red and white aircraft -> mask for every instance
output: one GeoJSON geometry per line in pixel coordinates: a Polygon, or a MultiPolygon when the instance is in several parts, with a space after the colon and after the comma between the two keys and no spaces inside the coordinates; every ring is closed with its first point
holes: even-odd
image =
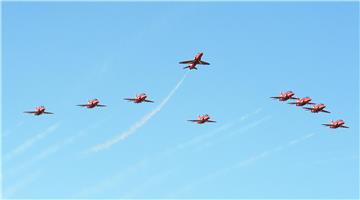
{"type": "Polygon", "coordinates": [[[39,107],[35,107],[35,111],[25,111],[24,113],[34,114],[34,115],[49,114],[55,114],[50,112],[45,112],[46,108],[43,106],[37,106],[39,107]]]}
{"type": "Polygon", "coordinates": [[[318,104],[314,105],[312,108],[306,107],[303,108],[310,111],[313,113],[317,113],[321,112],[330,113],[329,111],[323,110],[327,107],[323,104],[318,104]]]}
{"type": "Polygon", "coordinates": [[[206,122],[213,122],[213,123],[217,121],[214,121],[210,120],[210,116],[208,114],[204,114],[206,115],[198,116],[198,119],[196,120],[189,120],[187,121],[194,122],[200,124],[202,124],[206,122]]]}
{"type": "Polygon", "coordinates": [[[307,104],[313,105],[316,104],[309,101],[313,100],[309,97],[306,97],[302,98],[297,98],[297,101],[295,102],[291,102],[287,104],[295,104],[297,106],[303,106],[307,104]]]}
{"type": "Polygon", "coordinates": [[[145,99],[147,98],[147,95],[145,93],[141,93],[139,94],[138,94],[134,97],[136,98],[124,98],[124,100],[133,101],[131,102],[138,103],[147,102],[154,103],[154,101],[149,100],[145,99]]]}
{"type": "Polygon", "coordinates": [[[81,104],[76,106],[80,106],[85,107],[90,109],[96,107],[106,107],[106,105],[104,105],[98,104],[101,102],[97,99],[91,99],[93,100],[89,100],[87,104],[81,104]]]}
{"type": "Polygon", "coordinates": [[[201,59],[203,55],[202,51],[201,53],[199,53],[195,56],[193,60],[182,61],[178,63],[181,64],[190,64],[182,69],[184,69],[189,68],[190,70],[195,69],[197,70],[196,65],[210,65],[210,63],[203,61],[201,59]]]}
{"type": "Polygon", "coordinates": [[[269,98],[278,99],[280,101],[286,101],[290,99],[297,99],[296,97],[292,97],[296,94],[291,91],[287,91],[283,93],[282,91],[280,94],[280,96],[272,97],[269,98]]]}
{"type": "Polygon", "coordinates": [[[342,120],[338,120],[334,121],[332,119],[330,124],[321,124],[327,126],[328,126],[328,127],[333,129],[340,128],[350,128],[346,126],[344,126],[345,122],[342,120]]]}

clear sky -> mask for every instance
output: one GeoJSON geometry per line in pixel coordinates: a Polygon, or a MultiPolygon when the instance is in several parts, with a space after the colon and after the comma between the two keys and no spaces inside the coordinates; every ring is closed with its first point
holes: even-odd
{"type": "Polygon", "coordinates": [[[359,6],[357,2],[337,3],[288,3],[282,2],[234,3],[120,3],[8,3],[3,3],[2,16],[2,126],[2,164],[4,197],[15,198],[257,198],[359,198],[359,175],[359,6]],[[293,90],[298,97],[311,96],[314,102],[326,104],[330,113],[311,114],[298,107],[268,98],[287,90],[293,90]],[[184,80],[162,108],[134,130],[134,125],[157,108],[187,72],[177,62],[190,59],[200,51],[204,52],[203,60],[212,64],[189,72],[184,80]],[[110,140],[129,129],[134,131],[129,137],[100,152],[88,152],[92,147],[110,140]],[[133,104],[122,100],[141,92],[147,93],[154,104],[133,104]],[[55,115],[33,116],[21,113],[42,104],[55,115]],[[343,119],[350,128],[333,130],[320,125],[332,119],[343,119]],[[207,113],[218,123],[198,125],[185,121],[207,113]],[[109,107],[90,109],[75,107],[95,97],[109,107]]]}

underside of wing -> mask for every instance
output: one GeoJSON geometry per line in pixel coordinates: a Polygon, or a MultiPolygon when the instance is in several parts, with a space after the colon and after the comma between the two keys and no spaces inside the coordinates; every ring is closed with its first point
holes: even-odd
{"type": "Polygon", "coordinates": [[[303,109],[310,110],[312,110],[312,108],[304,107],[303,108],[303,109]]]}
{"type": "Polygon", "coordinates": [[[143,100],[146,102],[154,103],[154,101],[148,100],[143,100]]]}
{"type": "Polygon", "coordinates": [[[315,105],[315,103],[310,102],[306,104],[312,105],[315,105]]]}
{"type": "Polygon", "coordinates": [[[77,105],[75,106],[80,106],[85,107],[89,105],[85,104],[79,104],[81,105],[77,105]]]}
{"type": "Polygon", "coordinates": [[[321,125],[328,126],[332,126],[332,124],[323,124],[321,125]]]}
{"type": "Polygon", "coordinates": [[[201,120],[188,120],[186,121],[195,122],[199,122],[201,120]]]}
{"type": "Polygon", "coordinates": [[[325,110],[321,110],[321,112],[330,113],[329,111],[325,110]]]}
{"type": "Polygon", "coordinates": [[[186,60],[188,61],[182,61],[178,63],[180,64],[191,64],[195,61],[193,60],[186,60]]]}
{"type": "Polygon", "coordinates": [[[99,105],[96,106],[101,107],[106,107],[106,105],[97,104],[99,105]]]}
{"type": "Polygon", "coordinates": [[[200,61],[199,64],[204,65],[210,65],[210,63],[204,61],[200,61]]]}
{"type": "Polygon", "coordinates": [[[49,112],[42,112],[45,114],[53,114],[55,113],[49,112]]]}
{"type": "Polygon", "coordinates": [[[206,122],[210,122],[215,123],[217,121],[209,120],[206,122]]]}
{"type": "Polygon", "coordinates": [[[37,112],[33,111],[24,111],[24,113],[26,113],[33,114],[37,112]]]}
{"type": "Polygon", "coordinates": [[[136,99],[132,98],[124,98],[124,100],[133,101],[137,100],[136,99]]]}
{"type": "Polygon", "coordinates": [[[297,104],[297,102],[290,102],[287,104],[297,104]]]}
{"type": "Polygon", "coordinates": [[[342,125],[342,126],[339,127],[346,128],[350,128],[347,126],[342,125]]]}
{"type": "Polygon", "coordinates": [[[269,97],[275,99],[280,99],[282,97],[269,97]]]}

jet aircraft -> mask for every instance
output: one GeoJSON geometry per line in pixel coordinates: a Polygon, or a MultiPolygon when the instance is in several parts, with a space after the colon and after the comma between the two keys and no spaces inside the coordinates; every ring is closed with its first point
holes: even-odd
{"type": "Polygon", "coordinates": [[[210,65],[210,63],[203,61],[201,59],[203,55],[202,51],[201,53],[199,53],[195,56],[193,60],[182,61],[178,63],[181,64],[190,64],[182,69],[190,68],[188,69],[190,70],[194,69],[198,70],[197,69],[196,65],[210,65]]]}
{"type": "Polygon", "coordinates": [[[303,106],[307,104],[313,105],[316,104],[311,102],[312,99],[309,97],[305,97],[303,98],[297,98],[297,101],[295,102],[291,102],[287,104],[295,104],[297,106],[303,106]]]}
{"type": "Polygon", "coordinates": [[[36,109],[33,111],[26,111],[23,113],[27,113],[37,115],[37,116],[43,114],[55,114],[53,113],[44,111],[47,109],[43,106],[39,106],[34,108],[36,109]]]}
{"type": "Polygon", "coordinates": [[[217,121],[214,121],[210,120],[210,116],[208,114],[204,114],[206,115],[198,116],[198,119],[194,120],[189,120],[187,121],[194,122],[200,124],[207,123],[205,122],[210,122],[214,123],[217,121]]]}
{"type": "Polygon", "coordinates": [[[308,110],[313,113],[317,113],[321,112],[330,113],[329,111],[325,110],[323,110],[327,107],[323,104],[318,104],[314,105],[314,106],[310,108],[311,107],[304,107],[304,109],[308,110]]]}
{"type": "Polygon", "coordinates": [[[345,122],[342,120],[338,120],[334,121],[332,119],[330,124],[323,124],[321,125],[328,126],[328,127],[333,129],[340,128],[349,128],[348,126],[344,126],[345,122]]]}
{"type": "Polygon", "coordinates": [[[277,99],[280,101],[286,101],[290,99],[297,99],[297,98],[292,96],[296,95],[291,91],[287,91],[285,92],[281,92],[279,96],[274,97],[270,97],[270,98],[277,99]]]}
{"type": "Polygon", "coordinates": [[[87,104],[81,104],[76,106],[78,106],[85,107],[90,109],[96,107],[106,107],[106,105],[104,105],[98,104],[101,102],[97,99],[91,99],[93,100],[89,100],[87,104]]]}
{"type": "Polygon", "coordinates": [[[146,100],[147,96],[145,93],[141,93],[139,94],[138,94],[134,97],[136,98],[124,98],[124,100],[133,101],[131,102],[137,103],[148,102],[152,103],[155,101],[147,100],[147,98],[146,100]]]}

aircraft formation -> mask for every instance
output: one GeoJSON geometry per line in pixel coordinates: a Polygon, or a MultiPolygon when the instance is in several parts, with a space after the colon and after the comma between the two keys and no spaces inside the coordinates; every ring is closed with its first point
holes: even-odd
{"type": "MultiPolygon", "coordinates": [[[[312,113],[321,113],[319,112],[327,113],[331,113],[325,109],[326,105],[321,103],[317,104],[313,103],[311,98],[307,97],[299,98],[295,97],[295,93],[291,91],[287,91],[285,92],[281,92],[279,96],[271,97],[270,98],[276,99],[283,102],[290,100],[297,100],[295,101],[287,103],[290,104],[301,107],[306,110],[312,113]],[[311,107],[303,107],[306,105],[314,105],[311,107]]],[[[194,70],[192,69],[198,70],[197,65],[210,65],[210,63],[202,60],[203,53],[202,52],[195,55],[194,59],[179,62],[179,64],[186,64],[188,65],[182,68],[184,69],[194,70]]],[[[149,103],[153,103],[155,102],[146,98],[148,97],[145,93],[141,93],[132,98],[124,98],[124,100],[138,104],[144,102],[149,103]]],[[[197,119],[192,119],[187,121],[193,122],[199,124],[209,123],[213,123],[217,121],[210,120],[210,116],[207,114],[199,115],[197,119]]],[[[332,119],[329,124],[321,124],[333,129],[342,128],[350,128],[344,125],[345,124],[344,120],[339,119],[334,121],[332,119]]],[[[90,109],[97,107],[106,107],[106,105],[101,105],[99,99],[93,99],[84,104],[80,104],[76,106],[84,107],[90,109]]],[[[38,116],[44,114],[54,114],[54,113],[44,111],[47,109],[43,106],[37,106],[34,111],[25,111],[24,113],[32,114],[38,116]]]]}
{"type": "MultiPolygon", "coordinates": [[[[196,65],[209,65],[211,64],[202,60],[201,60],[203,53],[201,52],[196,55],[193,60],[182,61],[178,63],[181,64],[187,64],[189,65],[185,67],[182,69],[186,69],[188,68],[190,70],[197,69],[196,65]]],[[[148,96],[144,93],[139,93],[141,94],[136,94],[134,98],[124,98],[124,100],[138,104],[143,102],[150,103],[154,103],[154,101],[147,99],[148,96]]],[[[80,104],[75,106],[77,106],[84,107],[90,109],[92,109],[96,107],[106,107],[106,105],[104,105],[100,104],[100,100],[98,99],[91,99],[85,104],[80,104]]],[[[25,111],[24,113],[32,114],[38,116],[44,114],[54,114],[54,113],[44,111],[46,110],[45,106],[37,106],[39,107],[35,107],[34,111],[25,111]]],[[[204,115],[198,116],[198,119],[192,120],[187,120],[193,122],[194,122],[198,124],[203,124],[208,122],[212,122],[213,123],[217,121],[210,120],[210,116],[207,114],[204,115]]]]}
{"type": "MultiPolygon", "coordinates": [[[[295,105],[301,107],[306,110],[311,112],[312,113],[318,113],[322,112],[326,113],[330,113],[329,111],[325,110],[326,106],[325,104],[320,103],[318,104],[311,102],[313,100],[309,97],[305,97],[301,98],[294,97],[295,93],[292,91],[288,91],[284,92],[281,92],[279,96],[271,97],[269,98],[277,99],[280,101],[296,100],[297,101],[287,103],[290,104],[295,105]],[[306,105],[314,105],[311,107],[302,107],[306,105]]],[[[323,125],[333,129],[342,128],[349,128],[349,127],[344,125],[345,121],[340,119],[335,121],[331,120],[329,124],[321,124],[323,125]]]]}

